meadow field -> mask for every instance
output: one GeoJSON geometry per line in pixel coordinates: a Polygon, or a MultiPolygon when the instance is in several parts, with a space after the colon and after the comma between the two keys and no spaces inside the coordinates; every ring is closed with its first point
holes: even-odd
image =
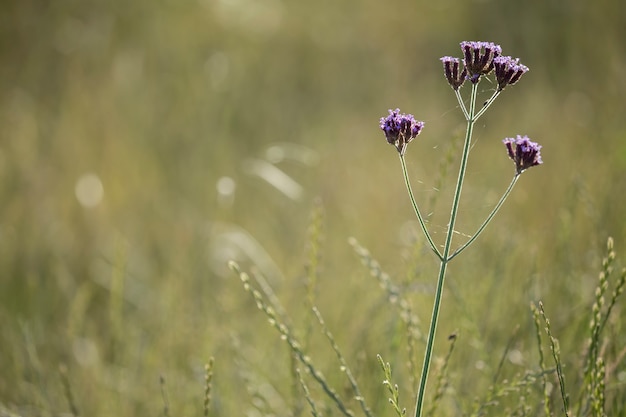
{"type": "MultiPolygon", "coordinates": [[[[444,244],[465,132],[465,119],[443,73],[441,56],[461,56],[460,41],[493,41],[530,68],[518,83],[507,88],[476,124],[453,239],[453,248],[467,241],[499,200],[516,171],[501,140],[520,134],[540,143],[543,164],[524,172],[506,202],[479,238],[449,265],[425,401],[428,416],[626,416],[626,309],[620,296],[626,263],[626,6],[618,0],[452,1],[141,0],[19,1],[0,4],[0,416],[397,416],[412,416],[440,264],[423,237],[406,191],[397,151],[387,143],[378,121],[396,107],[426,123],[423,132],[407,147],[406,160],[415,196],[437,247],[444,244]],[[377,354],[392,368],[391,378],[382,370],[377,354]],[[539,309],[540,301],[549,320],[551,339],[539,309]]],[[[486,100],[496,88],[492,78],[479,82],[479,100],[486,100]]]]}

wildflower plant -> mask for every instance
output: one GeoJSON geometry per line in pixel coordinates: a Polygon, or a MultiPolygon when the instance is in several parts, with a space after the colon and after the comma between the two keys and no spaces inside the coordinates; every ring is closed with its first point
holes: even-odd
{"type": "Polygon", "coordinates": [[[408,144],[420,134],[424,127],[424,122],[416,120],[413,115],[401,113],[399,109],[390,110],[388,115],[380,119],[380,126],[388,143],[395,146],[399,154],[402,171],[410,200],[424,235],[432,251],[438,259],[440,263],[434,302],[421,375],[416,400],[415,417],[421,417],[424,407],[424,398],[431,362],[447,268],[450,262],[476,240],[493,218],[508,197],[522,173],[529,168],[542,164],[540,151],[541,147],[524,135],[518,135],[503,140],[506,152],[515,165],[515,170],[511,182],[496,205],[476,231],[465,243],[453,250],[452,242],[472,139],[473,129],[476,122],[489,108],[506,87],[516,84],[528,70],[518,59],[502,55],[502,49],[499,45],[489,42],[463,41],[461,45],[462,58],[447,56],[441,58],[445,77],[454,92],[467,124],[460,164],[443,250],[436,245],[433,240],[416,201],[410,183],[405,158],[408,144]],[[478,86],[482,79],[494,74],[496,88],[481,108],[477,107],[478,86]],[[465,84],[470,86],[469,101],[467,107],[460,90],[465,84]]]}

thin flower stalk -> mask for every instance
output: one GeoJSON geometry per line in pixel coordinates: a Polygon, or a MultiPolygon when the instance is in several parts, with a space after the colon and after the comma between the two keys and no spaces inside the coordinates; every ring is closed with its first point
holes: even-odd
{"type": "Polygon", "coordinates": [[[470,118],[468,113],[464,102],[459,90],[457,89],[458,90],[454,90],[457,100],[466,120],[470,120],[468,119],[470,118]]]}
{"type": "Polygon", "coordinates": [[[520,174],[516,174],[513,178],[507,189],[498,202],[492,211],[486,219],[482,224],[467,242],[457,249],[455,251],[450,257],[449,260],[451,260],[459,254],[476,240],[496,214],[504,203],[513,189],[515,185],[519,178],[520,174]]]}
{"type": "Polygon", "coordinates": [[[404,156],[401,152],[400,158],[403,174],[410,200],[417,218],[423,232],[431,248],[440,260],[444,260],[440,252],[437,248],[428,230],[425,222],[422,216],[417,204],[411,187],[405,160],[404,156]]]}
{"type": "Polygon", "coordinates": [[[474,121],[478,120],[487,110],[493,103],[502,91],[503,90],[496,90],[490,98],[485,102],[483,106],[474,117],[474,121]]]}

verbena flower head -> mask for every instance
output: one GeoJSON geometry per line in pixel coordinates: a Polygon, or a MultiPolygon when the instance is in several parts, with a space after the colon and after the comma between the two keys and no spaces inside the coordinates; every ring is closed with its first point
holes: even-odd
{"type": "Polygon", "coordinates": [[[464,56],[464,64],[467,69],[468,75],[468,79],[475,84],[479,81],[481,75],[487,75],[494,67],[493,62],[494,58],[501,55],[502,51],[500,46],[490,42],[470,41],[464,41],[460,43],[464,56]]]}
{"type": "Polygon", "coordinates": [[[448,56],[445,56],[439,59],[443,62],[444,69],[444,73],[448,82],[454,90],[458,90],[464,82],[467,77],[467,68],[464,66],[462,71],[459,71],[460,67],[460,59],[448,56]]]}
{"type": "Polygon", "coordinates": [[[533,142],[525,135],[523,136],[517,135],[517,138],[506,138],[502,141],[506,146],[509,157],[515,162],[517,174],[519,174],[523,171],[529,168],[543,163],[540,153],[541,146],[537,143],[533,142]]]}
{"type": "Polygon", "coordinates": [[[402,114],[399,109],[391,110],[390,108],[388,116],[380,119],[380,127],[385,134],[388,143],[395,146],[400,154],[403,155],[409,142],[415,138],[421,131],[424,125],[424,122],[415,120],[414,116],[410,114],[402,114]]]}
{"type": "Polygon", "coordinates": [[[506,86],[515,84],[521,77],[525,73],[530,69],[524,65],[520,64],[518,58],[514,59],[509,56],[499,56],[493,59],[494,70],[498,84],[498,89],[503,90],[506,86]]]}

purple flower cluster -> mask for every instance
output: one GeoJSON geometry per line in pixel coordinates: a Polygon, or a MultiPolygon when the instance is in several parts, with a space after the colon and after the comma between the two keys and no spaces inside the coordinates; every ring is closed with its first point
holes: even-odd
{"type": "Polygon", "coordinates": [[[499,56],[493,59],[494,70],[498,84],[499,90],[503,90],[506,86],[515,84],[521,77],[524,73],[528,71],[528,67],[519,63],[519,58],[515,59],[508,56],[499,56]]]}
{"type": "Polygon", "coordinates": [[[424,122],[415,120],[414,116],[410,114],[402,114],[399,109],[391,110],[390,108],[388,116],[380,119],[380,127],[383,131],[386,137],[388,143],[394,145],[400,154],[403,155],[409,142],[419,135],[424,126],[424,122]]]}
{"type": "Polygon", "coordinates": [[[458,90],[464,82],[467,77],[467,69],[464,65],[462,71],[459,71],[460,67],[460,59],[448,56],[445,56],[439,59],[443,62],[444,68],[444,72],[447,80],[454,90],[458,90]]]}
{"type": "Polygon", "coordinates": [[[519,63],[519,59],[514,59],[509,56],[502,56],[502,50],[500,46],[491,42],[471,41],[464,41],[460,44],[463,55],[463,70],[460,69],[461,60],[457,58],[446,56],[441,58],[444,68],[444,73],[448,82],[454,90],[458,90],[467,78],[474,84],[479,83],[480,77],[489,74],[494,68],[499,90],[503,90],[506,86],[515,84],[528,69],[527,67],[519,63]]]}
{"type": "Polygon", "coordinates": [[[503,142],[506,146],[509,157],[515,162],[517,174],[519,174],[523,171],[529,168],[543,163],[540,153],[541,146],[537,143],[533,142],[526,136],[517,135],[517,138],[505,138],[503,142]]]}
{"type": "MultiPolygon", "coordinates": [[[[502,48],[498,45],[491,42],[471,41],[462,41],[460,45],[463,55],[462,59],[449,56],[445,56],[440,59],[443,64],[445,77],[450,85],[459,95],[457,91],[467,79],[475,85],[479,82],[481,77],[494,71],[498,87],[492,98],[493,100],[506,86],[516,84],[529,68],[520,63],[519,59],[508,56],[502,56],[502,48]]],[[[387,142],[395,146],[401,156],[405,154],[408,143],[419,135],[424,126],[424,122],[416,120],[413,115],[400,113],[400,109],[390,110],[387,117],[380,118],[380,129],[384,132],[387,142]]],[[[540,152],[541,146],[531,140],[526,136],[519,135],[515,138],[507,138],[503,141],[507,149],[509,157],[515,162],[517,175],[530,167],[542,164],[540,152]]],[[[464,107],[465,114],[468,118],[468,114],[464,107]]]]}
{"type": "Polygon", "coordinates": [[[468,72],[468,79],[474,84],[478,82],[481,75],[489,74],[493,68],[493,59],[498,56],[500,56],[502,51],[500,46],[490,42],[470,41],[464,41],[460,44],[464,57],[464,64],[468,72]]]}

